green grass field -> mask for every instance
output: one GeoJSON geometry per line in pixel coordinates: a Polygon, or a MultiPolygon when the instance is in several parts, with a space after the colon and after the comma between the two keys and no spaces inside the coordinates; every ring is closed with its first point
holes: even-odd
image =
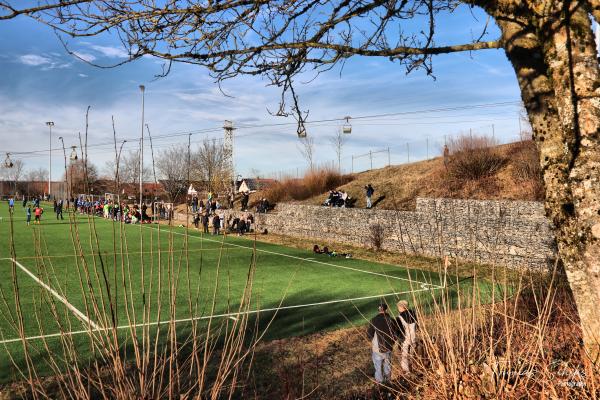
{"type": "Polygon", "coordinates": [[[247,299],[242,308],[252,321],[249,325],[255,334],[264,330],[274,316],[264,338],[282,338],[363,323],[376,312],[376,305],[384,299],[391,304],[400,298],[433,303],[445,279],[434,273],[361,260],[315,255],[309,250],[300,250],[255,241],[248,237],[202,235],[199,231],[161,225],[124,225],[98,218],[76,215],[57,222],[48,205],[41,225],[26,226],[24,209],[18,204],[11,219],[6,203],[0,207],[0,270],[3,278],[0,283],[0,382],[23,379],[18,370],[25,367],[24,343],[32,361],[42,374],[50,353],[63,347],[65,335],[70,336],[81,360],[95,356],[89,345],[89,334],[104,335],[109,328],[118,331],[127,352],[128,337],[137,329],[147,328],[152,332],[169,321],[176,321],[176,334],[185,339],[194,323],[203,326],[210,320],[239,318],[241,299],[247,299]]]}

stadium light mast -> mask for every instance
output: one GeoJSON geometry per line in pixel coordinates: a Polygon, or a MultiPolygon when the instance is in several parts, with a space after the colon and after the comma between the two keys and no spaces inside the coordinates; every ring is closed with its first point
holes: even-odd
{"type": "Polygon", "coordinates": [[[225,119],[223,129],[224,127],[224,144],[223,142],[224,163],[226,172],[226,176],[228,180],[231,184],[232,193],[235,193],[235,176],[234,153],[234,129],[233,122],[225,119]]]}
{"type": "Polygon", "coordinates": [[[52,145],[52,127],[54,126],[54,122],[52,121],[47,121],[46,124],[49,128],[49,159],[49,168],[48,189],[48,200],[50,200],[51,188],[52,171],[51,167],[52,163],[52,151],[51,153],[52,145]]]}
{"type": "Polygon", "coordinates": [[[143,195],[143,162],[144,130],[144,122],[145,100],[145,88],[144,84],[139,86],[142,96],[142,105],[141,124],[141,128],[140,151],[140,167],[139,176],[140,184],[139,182],[140,198],[139,206],[140,208],[140,216],[142,211],[143,195]]]}
{"type": "MultiPolygon", "coordinates": [[[[63,151],[64,159],[65,179],[65,183],[67,186],[68,188],[68,181],[67,166],[67,162],[66,151],[63,138],[61,135],[58,139],[61,141],[63,151]]],[[[68,198],[72,197],[71,196],[70,193],[67,193],[68,198]]],[[[65,189],[64,191],[63,189],[63,197],[64,195],[65,189]]]]}

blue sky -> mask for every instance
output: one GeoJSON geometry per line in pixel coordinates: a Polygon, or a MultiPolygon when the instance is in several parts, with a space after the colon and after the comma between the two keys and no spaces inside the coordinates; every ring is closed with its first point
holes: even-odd
{"type": "MultiPolygon", "coordinates": [[[[237,129],[235,157],[237,172],[245,176],[255,169],[263,176],[275,171],[294,171],[306,165],[297,148],[296,128],[293,120],[270,116],[267,109],[276,110],[280,92],[259,77],[243,77],[225,82],[222,93],[203,68],[177,63],[166,78],[154,79],[163,66],[160,60],[147,58],[112,69],[102,69],[91,66],[68,54],[50,29],[25,18],[0,23],[0,152],[13,152],[12,158],[22,158],[27,168],[48,167],[49,136],[45,121],[54,120],[53,147],[59,146],[58,136],[64,136],[66,146],[78,144],[77,133],[85,130],[85,109],[91,105],[89,132],[89,158],[101,169],[107,161],[115,158],[110,145],[99,146],[112,140],[111,116],[115,117],[117,136],[130,139],[124,149],[135,150],[141,127],[141,98],[138,84],[146,85],[146,120],[154,136],[221,127],[226,118],[239,126],[291,123],[285,126],[237,129]],[[33,154],[17,154],[24,151],[40,151],[33,154]]],[[[466,110],[418,113],[351,121],[353,129],[343,150],[343,169],[350,170],[353,156],[390,147],[392,164],[407,161],[406,142],[409,148],[411,161],[438,153],[444,136],[469,132],[491,134],[493,124],[495,136],[503,142],[518,138],[519,91],[513,71],[502,49],[439,56],[434,59],[435,80],[418,71],[406,76],[404,68],[385,59],[351,58],[344,67],[321,75],[309,84],[298,86],[303,108],[310,110],[309,121],[349,116],[353,117],[501,102],[516,102],[512,105],[466,110]]],[[[464,8],[438,21],[437,44],[462,43],[478,36],[486,17],[475,9],[474,16],[464,8]]],[[[126,55],[115,38],[103,37],[69,42],[69,47],[83,58],[106,66],[126,59],[126,55]]],[[[307,131],[316,140],[316,161],[325,162],[335,159],[335,153],[328,140],[342,124],[308,124],[307,131]]],[[[176,143],[188,143],[185,134],[154,141],[157,150],[176,143]]],[[[192,143],[198,143],[205,138],[222,137],[221,130],[193,134],[192,143]]],[[[53,164],[53,179],[61,179],[62,157],[54,151],[53,164]]],[[[364,169],[370,164],[367,156],[354,160],[355,169],[364,169]]],[[[387,160],[387,153],[374,156],[374,166],[382,166],[387,160]]],[[[485,40],[494,40],[498,32],[493,28],[485,40]]]]}

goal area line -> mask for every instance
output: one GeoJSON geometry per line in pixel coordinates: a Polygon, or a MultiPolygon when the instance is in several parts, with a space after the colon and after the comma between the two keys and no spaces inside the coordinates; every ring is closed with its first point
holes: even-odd
{"type": "MultiPolygon", "coordinates": [[[[221,243],[224,245],[248,249],[264,253],[271,254],[294,259],[328,266],[342,269],[351,270],[357,272],[374,275],[390,279],[400,280],[417,284],[423,284],[438,288],[443,288],[443,285],[437,285],[427,282],[423,282],[416,280],[389,275],[387,274],[364,270],[357,268],[335,264],[317,260],[313,258],[295,256],[283,253],[241,245],[233,243],[223,243],[221,241],[208,238],[201,236],[191,235],[187,233],[175,232],[171,230],[160,230],[160,232],[164,232],[198,239],[216,243],[221,243]]],[[[402,268],[410,274],[409,270],[405,267],[393,265],[395,267],[402,268]]],[[[151,227],[146,228],[158,231],[158,229],[151,227]]]]}
{"type": "Polygon", "coordinates": [[[0,340],[0,346],[23,341],[43,340],[65,336],[72,336],[84,334],[93,334],[93,333],[110,331],[115,329],[119,330],[134,329],[151,326],[187,323],[197,321],[222,318],[227,318],[236,319],[241,316],[286,310],[312,307],[349,302],[396,296],[426,291],[432,291],[444,288],[431,286],[426,288],[375,295],[364,296],[346,299],[341,299],[310,303],[244,311],[217,314],[205,316],[192,317],[179,319],[165,320],[127,325],[120,325],[116,327],[98,327],[82,330],[52,333],[48,334],[0,340]]]}

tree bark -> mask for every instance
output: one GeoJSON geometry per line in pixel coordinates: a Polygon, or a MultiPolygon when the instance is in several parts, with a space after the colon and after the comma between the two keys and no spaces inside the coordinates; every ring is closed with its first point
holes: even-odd
{"type": "Polygon", "coordinates": [[[546,211],[554,226],[558,244],[558,252],[566,273],[578,310],[585,348],[593,362],[598,363],[600,354],[600,112],[600,83],[597,56],[588,11],[580,2],[550,2],[533,10],[521,4],[500,14],[497,9],[487,11],[496,18],[502,32],[503,47],[516,72],[524,103],[533,129],[534,139],[540,151],[546,197],[545,202],[546,211]]]}

